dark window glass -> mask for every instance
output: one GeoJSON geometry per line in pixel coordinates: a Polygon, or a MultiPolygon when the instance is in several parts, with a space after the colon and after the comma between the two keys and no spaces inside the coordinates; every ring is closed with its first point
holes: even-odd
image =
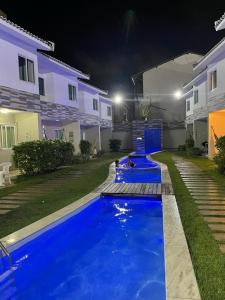
{"type": "Polygon", "coordinates": [[[98,111],[98,100],[97,99],[93,99],[93,110],[98,111]]]}
{"type": "Polygon", "coordinates": [[[195,90],[194,93],[194,104],[197,104],[198,102],[198,90],[195,90]]]}
{"type": "Polygon", "coordinates": [[[31,60],[27,59],[27,67],[28,81],[33,83],[35,82],[34,69],[34,62],[31,60]]]}
{"type": "Polygon", "coordinates": [[[77,99],[76,96],[76,87],[70,84],[68,86],[69,100],[73,101],[77,99]]]}
{"type": "Polygon", "coordinates": [[[186,106],[186,110],[189,111],[190,111],[190,101],[187,101],[186,106]]]}
{"type": "Polygon", "coordinates": [[[26,59],[23,57],[19,56],[18,58],[19,70],[19,76],[20,80],[24,80],[25,81],[27,80],[26,65],[26,59]]]}
{"type": "Polygon", "coordinates": [[[43,96],[45,95],[45,92],[44,79],[39,77],[38,79],[39,83],[39,94],[43,96]]]}
{"type": "Polygon", "coordinates": [[[111,111],[111,107],[109,106],[107,106],[107,115],[110,116],[112,115],[111,111]]]}

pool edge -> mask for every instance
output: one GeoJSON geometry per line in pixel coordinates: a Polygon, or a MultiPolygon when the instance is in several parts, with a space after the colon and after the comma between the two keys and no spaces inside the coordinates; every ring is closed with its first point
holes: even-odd
{"type": "MultiPolygon", "coordinates": [[[[181,299],[197,300],[201,299],[188,247],[184,233],[175,197],[174,195],[161,195],[162,199],[163,215],[164,237],[165,270],[166,296],[166,300],[183,300],[181,299]]],[[[109,174],[105,181],[96,189],[78,200],[51,214],[15,232],[0,239],[7,248],[11,251],[20,246],[32,237],[37,236],[46,230],[57,225],[83,209],[92,203],[102,194],[96,190],[103,185],[113,181],[115,177],[115,168],[114,163],[111,163],[109,167],[109,174]]],[[[151,160],[159,164],[161,168],[161,183],[171,183],[171,180],[168,169],[166,165],[154,160],[149,156],[151,160]]]]}
{"type": "MultiPolygon", "coordinates": [[[[164,238],[165,271],[166,293],[166,300],[180,300],[184,299],[197,300],[201,300],[201,298],[192,262],[187,243],[179,213],[175,195],[162,195],[163,216],[164,238]]],[[[168,169],[166,165],[153,159],[149,156],[151,160],[159,164],[161,168],[161,183],[167,183],[172,184],[172,183],[168,169]]]]}

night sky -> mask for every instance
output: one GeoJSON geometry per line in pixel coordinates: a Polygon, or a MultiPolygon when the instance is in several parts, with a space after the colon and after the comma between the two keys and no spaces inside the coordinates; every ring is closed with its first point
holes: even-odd
{"type": "Polygon", "coordinates": [[[96,1],[22,1],[9,0],[0,2],[0,8],[7,13],[9,19],[44,39],[53,41],[56,45],[54,56],[91,75],[91,83],[96,85],[113,93],[120,91],[127,95],[132,93],[132,83],[130,79],[131,75],[189,50],[199,53],[205,53],[219,41],[224,35],[225,31],[215,32],[214,27],[214,21],[220,18],[224,11],[222,3],[207,1],[192,1],[146,1],[147,5],[142,1],[107,1],[103,4],[96,1]]]}

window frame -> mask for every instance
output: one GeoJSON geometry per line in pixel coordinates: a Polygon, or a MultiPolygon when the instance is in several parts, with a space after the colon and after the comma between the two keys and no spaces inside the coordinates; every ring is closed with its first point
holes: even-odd
{"type": "Polygon", "coordinates": [[[39,95],[41,96],[45,96],[46,95],[45,92],[45,82],[44,78],[39,76],[38,78],[39,90],[39,95]],[[40,85],[40,81],[44,82],[43,83],[43,94],[41,94],[40,85]]]}
{"type": "Polygon", "coordinates": [[[64,129],[62,128],[55,128],[54,131],[54,140],[63,140],[64,138],[64,129]],[[58,133],[60,133],[60,137],[59,134],[58,133]]]}
{"type": "Polygon", "coordinates": [[[22,56],[23,55],[18,55],[18,60],[19,74],[19,79],[22,81],[27,81],[27,70],[26,61],[26,57],[22,56]],[[20,65],[20,59],[23,59],[25,64],[24,65],[24,78],[21,78],[20,65]]]}
{"type": "Polygon", "coordinates": [[[27,81],[31,83],[35,83],[35,76],[34,65],[34,61],[28,58],[26,59],[27,69],[27,81]],[[32,67],[32,74],[30,78],[30,76],[29,69],[30,71],[29,67],[29,63],[31,63],[32,67]]]}
{"type": "Polygon", "coordinates": [[[194,105],[198,104],[199,102],[199,90],[197,89],[194,90],[194,96],[193,94],[194,98],[194,105]]]}
{"type": "Polygon", "coordinates": [[[108,105],[107,106],[107,116],[110,117],[112,116],[112,107],[108,105]],[[110,112],[110,113],[109,114],[109,112],[110,112]]]}
{"type": "Polygon", "coordinates": [[[209,73],[209,90],[210,92],[214,91],[217,87],[217,70],[215,69],[213,70],[209,73]]]}
{"type": "Polygon", "coordinates": [[[19,79],[22,81],[29,83],[35,84],[35,64],[34,60],[31,59],[24,56],[25,55],[18,54],[18,63],[19,75],[19,79]],[[20,58],[24,59],[25,63],[24,67],[25,73],[24,80],[20,75],[20,63],[19,65],[20,58]],[[33,64],[32,65],[32,73],[30,77],[29,67],[29,63],[33,64]]]}
{"type": "Polygon", "coordinates": [[[11,124],[0,123],[0,149],[12,149],[13,146],[16,145],[16,126],[11,124]],[[6,128],[13,128],[13,135],[14,143],[12,143],[11,147],[9,147],[7,146],[8,142],[7,133],[5,130],[5,145],[6,147],[3,146],[4,143],[3,138],[3,128],[4,126],[6,131],[6,128]]]}
{"type": "Polygon", "coordinates": [[[94,98],[93,98],[93,109],[94,111],[98,111],[99,110],[98,105],[98,99],[94,98]]]}
{"type": "Polygon", "coordinates": [[[70,83],[68,85],[68,99],[71,101],[77,101],[77,90],[76,86],[70,83]],[[69,92],[71,91],[71,93],[69,92]],[[70,89],[71,87],[71,90],[70,89]]]}
{"type": "Polygon", "coordinates": [[[189,112],[190,110],[190,100],[187,100],[186,103],[186,112],[189,112]]]}

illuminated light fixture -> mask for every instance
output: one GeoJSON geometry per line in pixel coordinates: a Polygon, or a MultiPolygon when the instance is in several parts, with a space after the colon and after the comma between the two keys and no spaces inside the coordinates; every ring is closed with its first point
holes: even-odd
{"type": "Polygon", "coordinates": [[[119,94],[115,95],[114,100],[114,101],[116,104],[120,104],[121,103],[123,99],[122,95],[119,94]]]}
{"type": "Polygon", "coordinates": [[[142,137],[137,137],[137,140],[142,140],[142,137]]]}
{"type": "Polygon", "coordinates": [[[10,112],[8,110],[3,108],[4,109],[0,109],[0,113],[5,114],[6,114],[10,112]]]}
{"type": "Polygon", "coordinates": [[[182,96],[182,92],[179,90],[178,90],[173,93],[175,94],[173,94],[176,99],[180,99],[182,96]]]}

